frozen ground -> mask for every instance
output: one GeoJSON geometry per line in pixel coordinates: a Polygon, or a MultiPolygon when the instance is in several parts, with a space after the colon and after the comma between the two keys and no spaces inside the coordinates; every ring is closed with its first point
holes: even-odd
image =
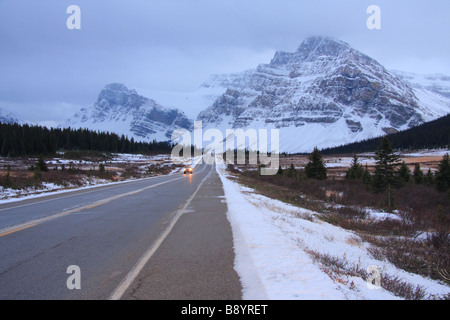
{"type": "Polygon", "coordinates": [[[397,277],[400,281],[421,287],[428,296],[442,296],[450,293],[450,288],[442,283],[400,270],[388,262],[374,259],[368,252],[369,245],[360,239],[357,234],[326,223],[315,217],[316,213],[308,210],[296,207],[259,195],[229,179],[224,165],[217,165],[217,170],[222,180],[228,207],[228,217],[232,227],[236,257],[235,268],[241,278],[244,299],[285,299],[289,300],[302,299],[340,299],[375,299],[400,299],[391,293],[381,288],[370,285],[360,277],[336,273],[313,259],[311,252],[322,254],[342,261],[348,270],[364,269],[374,265],[380,268],[382,274],[397,277]]]}
{"type": "MultiPolygon", "coordinates": [[[[52,183],[42,182],[42,186],[38,188],[31,187],[24,189],[17,189],[0,187],[0,204],[5,203],[40,197],[78,190],[88,189],[99,186],[103,186],[127,182],[131,180],[143,180],[138,178],[131,178],[119,181],[113,182],[110,180],[91,177],[85,177],[82,182],[83,186],[69,185],[64,186],[52,183]]],[[[131,163],[137,165],[141,170],[150,164],[160,164],[162,165],[170,163],[170,155],[161,155],[147,156],[139,154],[114,154],[112,159],[107,161],[108,165],[115,164],[113,165],[127,164],[131,163]]],[[[75,163],[81,166],[98,165],[98,163],[82,160],[74,160],[59,158],[55,158],[49,161],[46,161],[47,165],[67,165],[71,163],[75,163]]],[[[171,174],[180,170],[180,168],[174,168],[171,174]]]]}

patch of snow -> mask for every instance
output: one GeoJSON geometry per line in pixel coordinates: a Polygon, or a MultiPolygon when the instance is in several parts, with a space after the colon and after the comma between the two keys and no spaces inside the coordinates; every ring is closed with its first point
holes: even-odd
{"type": "Polygon", "coordinates": [[[395,220],[402,220],[401,216],[397,213],[392,213],[386,212],[379,210],[372,209],[370,208],[366,208],[365,210],[367,214],[367,218],[374,220],[384,220],[388,219],[395,220]]]}
{"type": "Polygon", "coordinates": [[[420,285],[428,294],[443,295],[450,293],[450,288],[442,283],[400,270],[388,262],[374,259],[367,250],[370,245],[362,241],[357,234],[332,225],[315,218],[316,213],[253,193],[251,189],[243,186],[229,179],[223,164],[216,167],[222,181],[228,206],[228,218],[232,227],[236,257],[235,268],[241,279],[244,299],[290,299],[399,299],[391,293],[383,289],[371,289],[363,279],[355,276],[344,276],[338,281],[329,276],[312,258],[308,253],[312,251],[343,259],[347,263],[365,270],[370,266],[377,265],[381,272],[415,285],[420,285]]]}

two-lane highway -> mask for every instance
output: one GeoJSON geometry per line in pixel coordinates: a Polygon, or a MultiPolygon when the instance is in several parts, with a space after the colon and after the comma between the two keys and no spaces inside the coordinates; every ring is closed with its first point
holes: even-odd
{"type": "MultiPolygon", "coordinates": [[[[125,292],[139,277],[140,273],[185,212],[189,212],[191,202],[198,201],[198,196],[210,181],[217,174],[212,166],[200,165],[192,176],[179,174],[155,177],[150,179],[78,191],[55,196],[7,204],[0,206],[0,299],[120,299],[125,292]],[[73,265],[80,267],[81,289],[69,289],[66,283],[71,274],[67,273],[67,268],[73,265]]],[[[234,277],[232,256],[226,264],[230,264],[230,277],[234,277]]],[[[230,233],[229,226],[221,222],[226,234],[230,233]]],[[[232,248],[232,242],[228,234],[226,246],[232,248]]],[[[215,208],[211,208],[211,213],[216,212],[215,208]]]]}

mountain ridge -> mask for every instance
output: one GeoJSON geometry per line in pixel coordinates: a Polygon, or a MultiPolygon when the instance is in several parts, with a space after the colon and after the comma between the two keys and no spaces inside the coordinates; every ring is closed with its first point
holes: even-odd
{"type": "Polygon", "coordinates": [[[253,71],[247,71],[240,76],[235,73],[230,86],[223,95],[218,98],[211,107],[201,112],[197,118],[208,128],[220,128],[224,133],[226,128],[256,128],[279,129],[281,151],[294,152],[309,151],[316,146],[325,147],[366,139],[370,137],[407,129],[446,114],[450,109],[450,104],[433,108],[420,102],[411,86],[396,75],[390,72],[375,60],[353,48],[347,43],[327,37],[312,37],[307,39],[293,53],[277,51],[269,64],[261,64],[253,71]]]}
{"type": "Polygon", "coordinates": [[[138,94],[136,90],[127,88],[124,84],[118,83],[112,83],[105,86],[101,91],[96,102],[91,107],[83,108],[72,117],[65,122],[59,127],[84,127],[90,129],[119,133],[138,140],[145,140],[149,141],[153,140],[164,141],[170,140],[172,132],[177,129],[185,129],[190,130],[192,127],[192,121],[185,116],[184,113],[177,109],[171,109],[161,106],[155,101],[138,94]]]}

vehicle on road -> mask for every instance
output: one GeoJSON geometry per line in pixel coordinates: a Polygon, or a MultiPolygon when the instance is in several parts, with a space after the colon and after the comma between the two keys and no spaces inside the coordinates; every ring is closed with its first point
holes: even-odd
{"type": "Polygon", "coordinates": [[[183,174],[193,174],[193,168],[190,166],[185,166],[184,171],[183,169],[183,174]]]}

